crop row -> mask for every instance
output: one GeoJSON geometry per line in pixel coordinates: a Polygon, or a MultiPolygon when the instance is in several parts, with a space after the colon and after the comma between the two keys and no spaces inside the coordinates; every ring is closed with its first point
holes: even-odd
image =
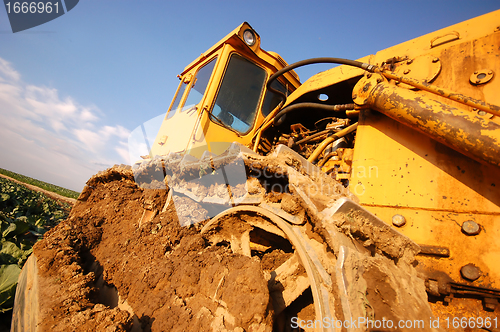
{"type": "Polygon", "coordinates": [[[67,197],[76,199],[79,195],[79,193],[75,191],[71,190],[58,186],[48,183],[23,175],[0,168],[0,173],[22,182],[33,185],[38,187],[58,194],[67,197]]]}
{"type": "Polygon", "coordinates": [[[24,186],[0,177],[0,295],[0,314],[12,310],[17,281],[22,267],[33,250],[33,245],[42,237],[45,232],[67,217],[71,208],[69,204],[52,200],[41,193],[30,190],[24,186]]]}

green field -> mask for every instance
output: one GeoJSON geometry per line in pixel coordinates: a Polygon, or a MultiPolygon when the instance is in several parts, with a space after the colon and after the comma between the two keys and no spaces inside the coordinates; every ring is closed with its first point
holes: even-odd
{"type": "Polygon", "coordinates": [[[56,225],[62,220],[66,219],[71,209],[71,205],[50,199],[41,193],[27,189],[26,187],[4,178],[0,178],[0,302],[0,313],[9,312],[12,308],[17,281],[20,271],[26,260],[33,250],[33,245],[42,237],[45,232],[56,225]]]}
{"type": "Polygon", "coordinates": [[[51,184],[31,178],[20,174],[16,173],[0,168],[0,173],[15,179],[22,182],[39,187],[48,191],[50,191],[66,197],[77,199],[80,193],[51,184]]]}

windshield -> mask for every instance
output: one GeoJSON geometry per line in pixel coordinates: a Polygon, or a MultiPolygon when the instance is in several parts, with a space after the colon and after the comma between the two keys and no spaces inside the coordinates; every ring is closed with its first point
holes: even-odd
{"type": "Polygon", "coordinates": [[[231,57],[224,77],[213,109],[212,114],[225,125],[241,133],[246,133],[252,127],[258,107],[267,73],[260,67],[246,59],[234,53],[231,57]]]}

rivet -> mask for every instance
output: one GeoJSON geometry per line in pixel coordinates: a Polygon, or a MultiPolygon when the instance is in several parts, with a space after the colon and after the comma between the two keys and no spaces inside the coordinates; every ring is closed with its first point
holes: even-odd
{"type": "Polygon", "coordinates": [[[463,278],[468,280],[473,281],[477,280],[481,275],[481,271],[478,267],[473,264],[469,263],[461,268],[460,272],[463,278]]]}
{"type": "Polygon", "coordinates": [[[410,73],[410,69],[406,69],[404,72],[405,75],[409,73],[410,73]]]}
{"type": "Polygon", "coordinates": [[[462,225],[462,230],[465,234],[470,235],[475,235],[479,234],[480,230],[481,230],[479,225],[475,222],[471,220],[467,220],[469,221],[465,221],[462,225]]]}
{"type": "Polygon", "coordinates": [[[488,75],[492,75],[493,73],[494,72],[490,70],[489,72],[488,70],[488,75]]]}
{"type": "Polygon", "coordinates": [[[404,226],[406,224],[406,220],[405,217],[399,214],[397,214],[392,217],[392,222],[395,226],[400,227],[404,226]]]}
{"type": "Polygon", "coordinates": [[[480,83],[481,81],[482,80],[478,79],[477,78],[476,83],[480,83]]]}
{"type": "Polygon", "coordinates": [[[407,60],[407,64],[409,65],[412,64],[413,60],[412,59],[408,59],[410,60],[407,60]]]}
{"type": "Polygon", "coordinates": [[[486,115],[486,112],[481,110],[479,112],[478,110],[478,115],[482,116],[486,115]]]}
{"type": "Polygon", "coordinates": [[[474,71],[474,74],[477,75],[478,73],[478,71],[474,71]]]}
{"type": "Polygon", "coordinates": [[[439,58],[435,57],[437,58],[433,58],[432,62],[435,63],[439,61],[439,58]]]}

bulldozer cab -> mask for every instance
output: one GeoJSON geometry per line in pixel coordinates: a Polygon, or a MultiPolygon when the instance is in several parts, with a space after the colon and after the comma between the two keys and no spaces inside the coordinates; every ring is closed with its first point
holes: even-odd
{"type": "MultiPolygon", "coordinates": [[[[260,37],[247,22],[237,28],[191,63],[179,76],[180,83],[172,102],[164,118],[158,134],[151,148],[150,156],[165,155],[171,152],[190,154],[198,158],[207,150],[215,154],[220,154],[233,142],[249,145],[265,118],[280,102],[278,95],[266,89],[266,84],[270,76],[288,64],[276,53],[263,51],[260,47],[260,37]]],[[[301,84],[296,72],[289,72],[272,86],[286,93],[292,92],[301,84]]]]}

